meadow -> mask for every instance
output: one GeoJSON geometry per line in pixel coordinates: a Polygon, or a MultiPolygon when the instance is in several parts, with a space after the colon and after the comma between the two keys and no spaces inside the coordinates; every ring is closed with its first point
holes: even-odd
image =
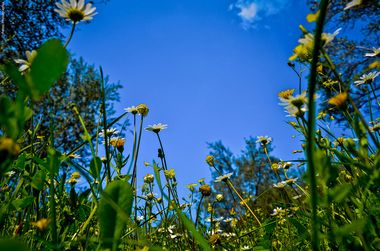
{"type": "MultiPolygon", "coordinates": [[[[96,121],[89,122],[77,103],[64,104],[80,129],[68,151],[57,144],[58,130],[62,133],[62,127],[53,107],[45,107],[47,112],[45,134],[41,134],[43,125],[37,114],[40,102],[57,100],[55,91],[68,67],[70,56],[67,49],[80,23],[96,18],[96,8],[83,0],[63,0],[55,6],[55,12],[71,25],[71,31],[65,39],[50,38],[35,50],[20,53],[25,58],[9,58],[0,64],[2,86],[15,86],[13,95],[0,95],[0,250],[317,250],[380,250],[380,144],[379,89],[376,85],[380,67],[379,59],[380,50],[375,43],[361,55],[358,74],[347,82],[334,62],[334,50],[329,49],[339,35],[339,26],[333,34],[324,31],[329,2],[335,1],[321,0],[317,9],[305,18],[316,27],[310,32],[301,23],[299,43],[290,54],[288,65],[302,82],[298,66],[302,66],[308,82],[307,87],[299,85],[277,94],[280,105],[284,108],[288,125],[300,136],[302,149],[294,150],[301,158],[283,161],[270,155],[272,138],[268,136],[259,136],[252,141],[262,157],[261,169],[253,169],[254,175],[267,181],[262,188],[252,180],[252,186],[258,185],[249,193],[239,185],[239,176],[225,170],[220,155],[199,156],[215,175],[212,185],[194,177],[194,184],[177,184],[176,171],[168,166],[161,134],[168,126],[164,123],[146,125],[144,119],[150,114],[148,104],[138,104],[126,108],[124,113],[111,117],[108,107],[106,81],[100,68],[101,80],[96,88],[100,101],[96,121]],[[152,156],[153,162],[138,163],[143,133],[151,133],[156,136],[159,147],[157,156],[152,156]],[[178,195],[178,186],[187,186],[188,192],[185,199],[178,195]],[[357,90],[363,91],[364,108],[357,103],[357,90]],[[142,169],[150,172],[139,181],[137,175],[142,169]],[[131,134],[124,134],[126,121],[130,122],[131,134]],[[126,140],[132,144],[131,151],[125,147],[126,140]],[[80,179],[86,182],[85,186],[77,186],[80,179]]],[[[355,12],[363,1],[349,1],[339,12],[355,12]]]]}

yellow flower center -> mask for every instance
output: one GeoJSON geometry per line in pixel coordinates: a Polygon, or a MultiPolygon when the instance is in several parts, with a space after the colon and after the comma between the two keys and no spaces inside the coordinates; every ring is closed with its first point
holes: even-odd
{"type": "Polygon", "coordinates": [[[70,9],[72,10],[68,11],[68,14],[67,14],[70,20],[72,20],[74,22],[78,22],[82,20],[85,16],[84,12],[77,9],[70,9]]]}

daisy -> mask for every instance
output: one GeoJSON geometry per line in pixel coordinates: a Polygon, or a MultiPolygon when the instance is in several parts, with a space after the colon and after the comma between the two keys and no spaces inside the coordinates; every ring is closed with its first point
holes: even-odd
{"type": "Polygon", "coordinates": [[[300,94],[295,96],[290,96],[286,99],[280,97],[280,101],[281,101],[280,105],[285,106],[286,111],[289,113],[289,116],[298,117],[302,116],[307,110],[307,98],[306,93],[305,91],[300,94]]]}
{"type": "Polygon", "coordinates": [[[359,79],[359,80],[353,82],[357,85],[355,86],[358,86],[364,84],[368,84],[372,83],[375,79],[380,73],[380,72],[371,72],[367,74],[363,74],[359,79]]]}
{"type": "Polygon", "coordinates": [[[134,115],[138,113],[138,111],[136,107],[134,106],[130,106],[132,107],[124,108],[124,111],[131,113],[134,115]]]}
{"type": "MultiPolygon", "coordinates": [[[[120,132],[116,129],[114,128],[110,128],[106,130],[106,133],[108,137],[118,134],[120,132]]],[[[104,130],[102,130],[104,129],[100,130],[99,135],[99,137],[104,137],[104,130]]]]}
{"type": "Polygon", "coordinates": [[[380,48],[372,48],[372,51],[374,52],[369,53],[367,53],[363,56],[370,57],[375,57],[379,55],[380,53],[380,48]]]}
{"type": "Polygon", "coordinates": [[[259,143],[264,146],[268,144],[272,141],[272,138],[267,136],[258,136],[257,139],[256,143],[259,143]]]}
{"type": "Polygon", "coordinates": [[[227,181],[233,174],[234,173],[230,173],[223,175],[216,178],[214,182],[218,182],[227,181]]]}
{"type": "Polygon", "coordinates": [[[77,159],[81,158],[81,156],[77,154],[74,153],[67,156],[72,159],[77,159]]]}
{"type": "Polygon", "coordinates": [[[284,181],[282,181],[278,183],[273,185],[274,188],[281,189],[283,188],[288,184],[284,181]]]}
{"type": "Polygon", "coordinates": [[[167,125],[165,124],[160,123],[158,124],[149,125],[146,129],[145,127],[145,130],[150,131],[157,133],[167,128],[167,125]]]}
{"type": "Polygon", "coordinates": [[[96,8],[91,6],[93,5],[90,3],[85,4],[85,0],[70,0],[69,2],[66,0],[62,0],[62,2],[60,3],[56,3],[56,6],[59,8],[54,10],[61,16],[61,17],[66,18],[67,21],[71,21],[75,23],[82,21],[87,21],[92,20],[93,16],[94,16],[98,13],[95,12],[96,8]]]}
{"type": "Polygon", "coordinates": [[[354,0],[350,2],[346,4],[346,5],[344,9],[345,10],[346,10],[359,5],[362,3],[362,0],[354,0]]]}
{"type": "Polygon", "coordinates": [[[33,50],[31,51],[26,51],[26,54],[27,60],[21,59],[15,59],[15,63],[20,64],[19,71],[22,73],[26,72],[30,68],[33,61],[37,55],[37,51],[33,50]]]}
{"type": "Polygon", "coordinates": [[[275,216],[277,215],[286,213],[286,209],[282,209],[281,207],[276,207],[271,214],[271,216],[275,216]]]}

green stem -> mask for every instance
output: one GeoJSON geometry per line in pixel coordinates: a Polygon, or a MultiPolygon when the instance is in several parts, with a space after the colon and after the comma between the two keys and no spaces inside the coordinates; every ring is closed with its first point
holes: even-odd
{"type": "Polygon", "coordinates": [[[307,149],[308,169],[310,177],[311,193],[312,219],[312,248],[314,251],[319,250],[319,227],[317,213],[317,206],[318,202],[317,197],[317,189],[315,161],[315,140],[316,118],[315,114],[316,110],[316,105],[314,100],[314,96],[316,92],[317,76],[317,66],[319,59],[320,50],[322,43],[321,38],[324,24],[329,0],[321,0],[320,5],[320,13],[318,18],[317,23],[314,39],[314,44],[312,61],[311,66],[309,84],[308,89],[309,93],[308,100],[308,125],[307,138],[308,140],[307,149]]]}
{"type": "Polygon", "coordinates": [[[110,162],[109,145],[109,141],[107,131],[107,120],[106,111],[105,92],[104,79],[102,67],[100,67],[101,81],[101,87],[102,99],[102,103],[103,123],[103,127],[105,143],[106,161],[107,182],[107,185],[111,180],[110,162]]]}
{"type": "Polygon", "coordinates": [[[73,36],[75,30],[76,24],[76,22],[73,22],[72,28],[69,36],[66,42],[65,43],[64,48],[66,48],[71,40],[73,36]]]}
{"type": "Polygon", "coordinates": [[[143,123],[143,119],[144,117],[145,116],[141,115],[140,126],[139,133],[136,150],[134,154],[134,162],[132,178],[131,185],[133,186],[135,193],[135,211],[134,209],[135,220],[137,217],[137,162],[139,150],[141,139],[143,123]]]}

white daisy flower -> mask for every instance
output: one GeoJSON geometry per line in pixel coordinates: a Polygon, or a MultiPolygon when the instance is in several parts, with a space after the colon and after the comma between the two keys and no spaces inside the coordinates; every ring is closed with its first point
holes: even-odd
{"type": "Polygon", "coordinates": [[[280,105],[285,106],[286,111],[288,112],[289,116],[298,117],[302,116],[307,110],[307,106],[308,100],[305,91],[300,94],[295,96],[291,96],[287,99],[280,98],[281,103],[280,104],[280,105]]]}
{"type": "Polygon", "coordinates": [[[167,128],[167,125],[165,124],[160,123],[158,124],[149,125],[146,129],[145,127],[145,130],[150,131],[157,133],[167,128]]]}
{"type": "Polygon", "coordinates": [[[81,156],[77,154],[74,153],[67,156],[72,159],[77,159],[81,158],[81,156]]]}
{"type": "Polygon", "coordinates": [[[228,180],[233,174],[234,173],[230,173],[223,175],[216,178],[214,182],[220,182],[228,180]]]}
{"type": "MultiPolygon", "coordinates": [[[[336,36],[338,35],[342,28],[338,28],[334,33],[322,33],[321,38],[323,42],[323,46],[325,46],[329,43],[333,41],[336,36]]],[[[310,33],[309,33],[304,36],[304,37],[299,39],[298,42],[301,44],[306,45],[304,46],[309,45],[312,43],[314,43],[314,35],[310,33]]]]}
{"type": "Polygon", "coordinates": [[[143,221],[144,219],[144,217],[142,216],[137,216],[136,221],[139,222],[143,221]]]}
{"type": "MultiPolygon", "coordinates": [[[[116,129],[114,128],[110,128],[106,130],[107,136],[109,137],[117,134],[120,132],[116,129]]],[[[98,135],[100,137],[104,137],[104,131],[103,129],[101,130],[100,131],[98,135]]]]}
{"type": "Polygon", "coordinates": [[[278,183],[273,185],[274,188],[281,189],[283,188],[288,184],[284,181],[282,181],[278,183]]]}
{"type": "Polygon", "coordinates": [[[259,143],[264,146],[268,144],[272,141],[272,138],[267,136],[258,136],[257,139],[256,143],[259,143]]]}
{"type": "Polygon", "coordinates": [[[30,69],[31,65],[33,61],[37,55],[37,51],[33,50],[31,51],[26,51],[26,60],[22,59],[14,59],[15,63],[20,64],[19,71],[23,73],[30,69]]]}
{"type": "Polygon", "coordinates": [[[365,55],[363,56],[370,57],[375,57],[379,55],[380,53],[380,48],[372,48],[372,52],[370,53],[365,53],[365,55]]]}
{"type": "Polygon", "coordinates": [[[372,83],[375,79],[380,73],[380,72],[371,72],[367,74],[363,74],[359,79],[359,80],[353,82],[357,85],[355,86],[358,86],[364,84],[368,84],[372,83]]]}
{"type": "Polygon", "coordinates": [[[95,12],[96,8],[91,6],[93,5],[90,3],[85,4],[85,0],[72,0],[68,1],[66,0],[62,0],[62,2],[60,3],[56,3],[56,6],[59,8],[54,10],[61,16],[61,17],[66,18],[67,21],[71,21],[75,23],[82,21],[87,21],[92,20],[93,16],[94,16],[98,13],[95,12]]]}
{"type": "Polygon", "coordinates": [[[138,112],[137,107],[133,106],[126,108],[124,108],[124,111],[134,114],[137,114],[138,112]]]}
{"type": "Polygon", "coordinates": [[[271,214],[271,216],[275,216],[277,215],[286,213],[286,209],[282,209],[281,207],[276,207],[271,214]]]}
{"type": "Polygon", "coordinates": [[[346,5],[344,9],[345,10],[346,10],[359,5],[362,3],[362,0],[354,0],[350,2],[346,4],[346,5]]]}

